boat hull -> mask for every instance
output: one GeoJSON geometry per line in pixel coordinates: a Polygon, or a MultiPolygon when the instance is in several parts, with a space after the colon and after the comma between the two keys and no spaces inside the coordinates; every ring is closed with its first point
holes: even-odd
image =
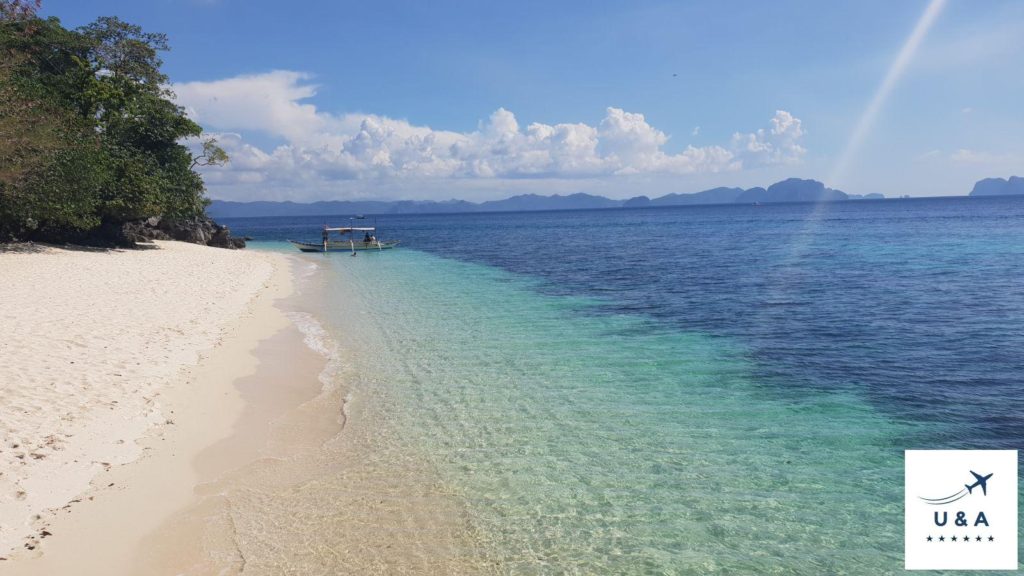
{"type": "Polygon", "coordinates": [[[400,241],[363,242],[361,241],[352,243],[348,242],[329,241],[325,250],[323,243],[314,243],[294,241],[289,241],[302,252],[346,252],[359,251],[382,250],[391,249],[398,245],[400,241]]]}

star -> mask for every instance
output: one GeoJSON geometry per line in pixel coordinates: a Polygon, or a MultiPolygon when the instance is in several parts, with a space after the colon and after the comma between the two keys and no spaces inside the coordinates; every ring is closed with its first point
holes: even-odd
{"type": "Polygon", "coordinates": [[[944,536],[940,536],[939,539],[939,541],[945,541],[945,537],[944,536]]]}
{"type": "Polygon", "coordinates": [[[994,542],[994,538],[993,536],[989,536],[988,541],[992,542],[993,540],[994,542]]]}
{"type": "Polygon", "coordinates": [[[929,535],[927,538],[927,541],[931,542],[932,540],[933,542],[933,538],[929,535]]]}
{"type": "Polygon", "coordinates": [[[976,537],[976,541],[981,541],[982,539],[982,538],[980,535],[976,537]]]}
{"type": "Polygon", "coordinates": [[[957,541],[957,537],[956,536],[952,536],[951,539],[951,541],[955,542],[957,541]]]}
{"type": "Polygon", "coordinates": [[[964,542],[968,542],[970,540],[969,536],[967,536],[965,535],[963,539],[964,542]]]}

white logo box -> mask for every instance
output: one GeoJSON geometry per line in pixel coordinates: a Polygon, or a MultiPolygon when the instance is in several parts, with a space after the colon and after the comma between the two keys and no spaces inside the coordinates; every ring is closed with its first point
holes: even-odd
{"type": "Polygon", "coordinates": [[[1016,570],[1018,566],[1017,516],[1018,494],[1018,452],[1014,450],[906,450],[905,455],[905,569],[910,570],[942,569],[951,570],[1016,570]]]}

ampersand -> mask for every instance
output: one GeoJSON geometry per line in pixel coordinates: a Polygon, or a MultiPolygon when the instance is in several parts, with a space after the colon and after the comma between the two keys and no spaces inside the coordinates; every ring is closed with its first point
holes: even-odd
{"type": "Polygon", "coordinates": [[[966,514],[965,512],[957,512],[955,522],[956,526],[967,526],[966,514]]]}

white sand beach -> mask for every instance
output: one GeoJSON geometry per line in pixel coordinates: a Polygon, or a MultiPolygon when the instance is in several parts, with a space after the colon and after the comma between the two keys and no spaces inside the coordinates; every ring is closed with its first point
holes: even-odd
{"type": "Polygon", "coordinates": [[[107,576],[144,574],[487,573],[491,562],[481,554],[462,506],[418,454],[381,450],[384,420],[366,406],[367,394],[353,392],[354,371],[312,312],[324,294],[320,265],[302,257],[250,250],[235,251],[162,241],[152,249],[111,251],[14,246],[0,251],[3,341],[0,350],[0,421],[2,469],[0,576],[64,574],[107,576]]]}
{"type": "MultiPolygon", "coordinates": [[[[179,458],[173,467],[186,476],[191,464],[187,447],[194,451],[229,434],[242,403],[230,384],[252,368],[252,361],[223,362],[209,379],[222,384],[205,388],[191,413],[176,415],[174,397],[196,381],[195,368],[200,359],[240,338],[235,355],[243,355],[259,341],[287,324],[282,315],[259,323],[272,300],[291,289],[287,257],[248,250],[233,251],[175,242],[159,242],[139,250],[66,249],[19,244],[0,249],[0,442],[0,573],[21,558],[41,555],[53,530],[52,519],[103,492],[122,489],[114,479],[119,465],[137,460],[167,435],[161,432],[177,428],[176,418],[191,419],[190,441],[179,440],[177,455],[163,449],[164,459],[179,458]],[[238,336],[243,320],[247,334],[238,336]]],[[[188,498],[194,484],[186,481],[173,488],[188,498]]],[[[165,468],[150,471],[154,477],[173,472],[165,468]]],[[[125,533],[138,532],[140,526],[128,527],[125,533]]]]}

